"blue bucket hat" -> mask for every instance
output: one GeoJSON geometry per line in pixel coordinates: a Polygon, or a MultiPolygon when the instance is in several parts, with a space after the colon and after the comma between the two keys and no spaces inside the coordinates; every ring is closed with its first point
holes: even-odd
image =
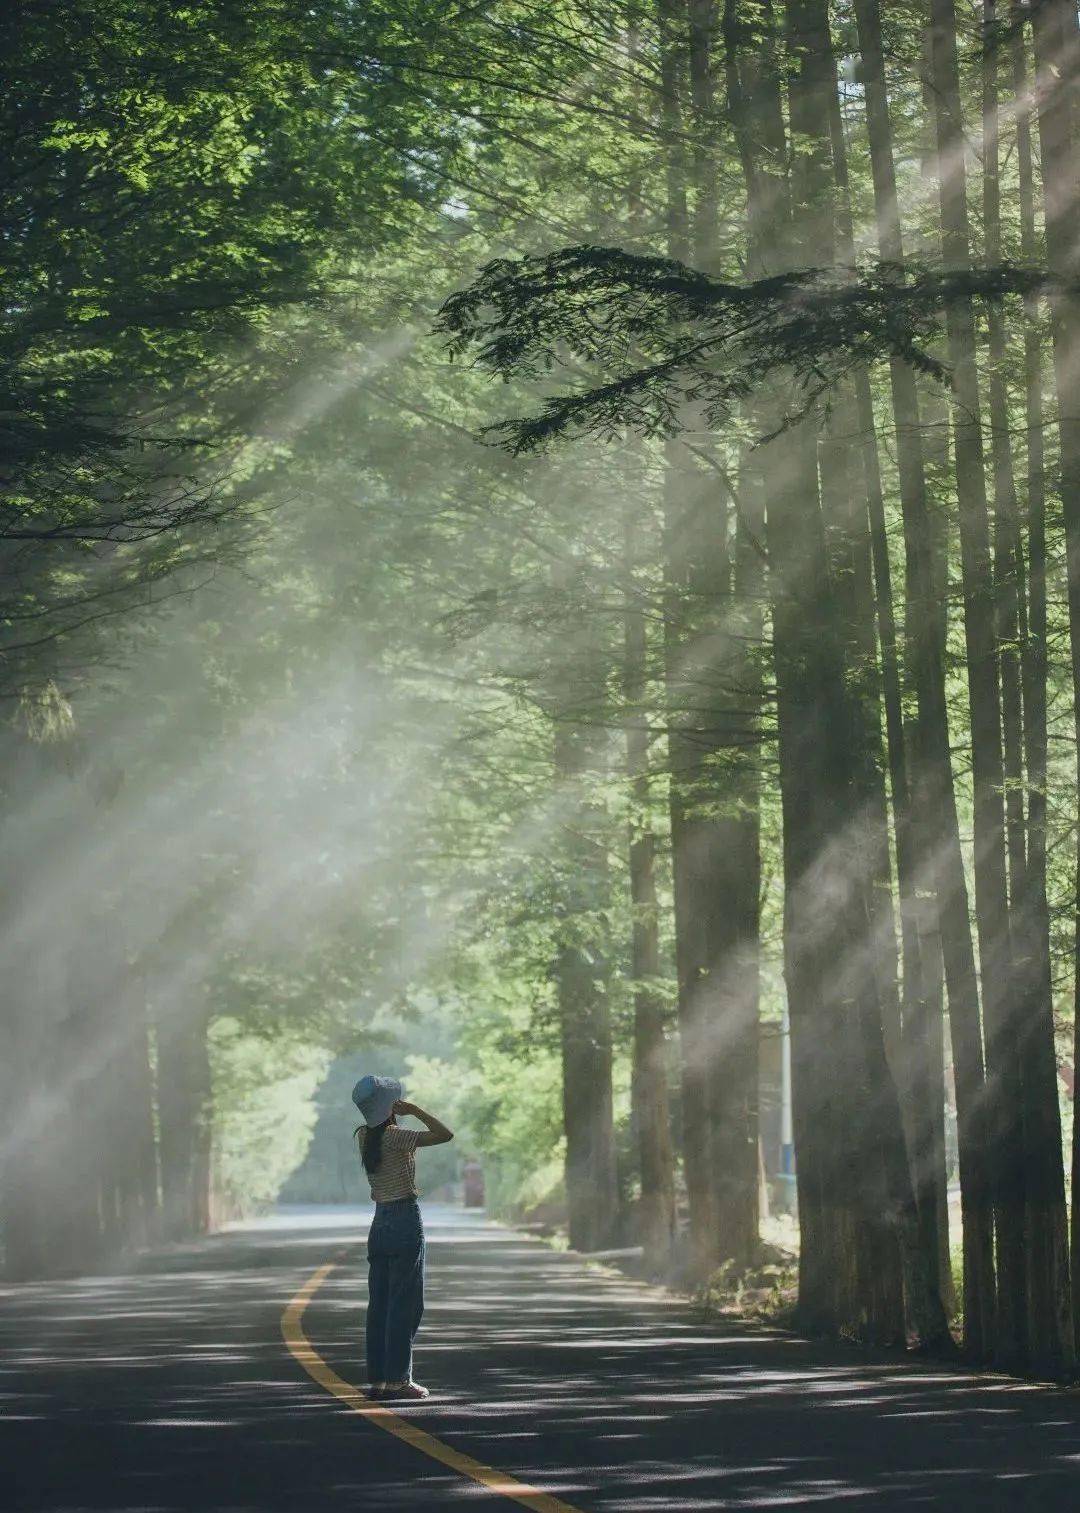
{"type": "Polygon", "coordinates": [[[393,1104],[403,1096],[403,1085],[397,1078],[367,1075],[357,1082],[352,1092],[352,1099],[368,1126],[380,1125],[388,1119],[393,1110],[393,1104]]]}

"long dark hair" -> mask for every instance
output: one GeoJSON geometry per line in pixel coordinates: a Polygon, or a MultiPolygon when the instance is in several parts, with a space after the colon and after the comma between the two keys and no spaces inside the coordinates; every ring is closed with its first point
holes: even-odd
{"type": "Polygon", "coordinates": [[[353,1134],[359,1140],[362,1163],[369,1176],[376,1172],[381,1162],[383,1136],[386,1129],[392,1121],[392,1116],[377,1126],[358,1126],[353,1134]],[[363,1130],[363,1139],[359,1138],[363,1130]]]}

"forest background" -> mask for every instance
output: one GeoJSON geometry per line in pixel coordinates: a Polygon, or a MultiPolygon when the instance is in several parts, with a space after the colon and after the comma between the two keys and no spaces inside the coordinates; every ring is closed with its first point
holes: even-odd
{"type": "Polygon", "coordinates": [[[790,1033],[794,1149],[801,1231],[798,1312],[805,1327],[933,1346],[1061,1374],[1073,1369],[1079,1291],[1067,1197],[1075,1054],[1078,670],[1080,666],[1079,34],[1072,4],[857,0],[308,4],[22,4],[3,19],[3,495],[0,504],[4,1018],[3,1249],[11,1277],[88,1268],[274,1198],[302,1160],[330,1065],[395,1065],[484,1161],[496,1210],[561,1203],[578,1249],[640,1243],[651,1272],[696,1281],[761,1259],[761,1047],[790,1033]]]}

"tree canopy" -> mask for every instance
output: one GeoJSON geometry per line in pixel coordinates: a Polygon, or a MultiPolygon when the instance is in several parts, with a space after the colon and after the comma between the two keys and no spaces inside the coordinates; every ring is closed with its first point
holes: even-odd
{"type": "Polygon", "coordinates": [[[805,1328],[1066,1375],[1075,1363],[1080,1294],[1075,1073],[1080,570],[1077,20],[1074,5],[803,0],[594,0],[157,6],[134,0],[22,5],[2,20],[0,619],[4,966],[10,1035],[0,1229],[9,1274],[39,1276],[62,1253],[92,1265],[292,1190],[311,1196],[352,1150],[348,1075],[377,1064],[454,1112],[500,1212],[558,1224],[581,1251],[640,1246],[647,1274],[702,1288],[773,1262],[799,1273],[783,1303],[805,1328]]]}

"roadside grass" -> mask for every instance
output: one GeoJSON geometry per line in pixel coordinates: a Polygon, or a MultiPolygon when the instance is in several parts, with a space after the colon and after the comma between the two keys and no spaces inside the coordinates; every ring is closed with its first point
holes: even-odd
{"type": "Polygon", "coordinates": [[[740,1271],[731,1260],[723,1262],[705,1282],[692,1289],[689,1295],[703,1317],[753,1318],[779,1325],[784,1325],[796,1306],[798,1274],[798,1229],[796,1220],[791,1215],[776,1215],[762,1220],[759,1254],[753,1266],[740,1271]]]}

